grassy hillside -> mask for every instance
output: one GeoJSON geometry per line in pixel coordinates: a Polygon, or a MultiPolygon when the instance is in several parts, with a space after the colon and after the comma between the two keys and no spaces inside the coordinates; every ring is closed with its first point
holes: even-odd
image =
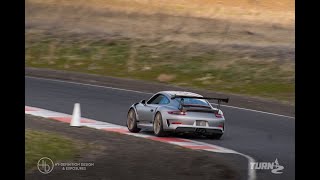
{"type": "MultiPolygon", "coordinates": [[[[253,1],[239,1],[233,5],[231,0],[221,1],[207,0],[197,4],[193,0],[187,1],[147,1],[139,0],[133,1],[117,0],[104,1],[92,0],[88,1],[60,0],[50,1],[26,0],[26,66],[35,67],[41,67],[98,74],[163,82],[183,86],[194,87],[217,91],[261,97],[279,100],[289,103],[294,104],[295,32],[292,22],[294,16],[289,14],[293,11],[293,4],[289,1],[263,1],[259,1],[261,5],[254,5],[253,1]],[[225,8],[237,8],[246,13],[252,10],[256,10],[263,14],[271,10],[278,19],[268,15],[268,23],[262,21],[261,16],[252,14],[248,16],[233,15],[225,19],[210,15],[210,8],[215,8],[219,4],[225,8]],[[287,21],[276,14],[287,13],[287,21]],[[254,18],[249,21],[245,17],[250,17],[254,18]],[[173,16],[169,14],[180,15],[182,16],[173,16]],[[147,17],[144,13],[150,13],[147,17]],[[201,17],[211,17],[209,18],[196,18],[201,17]],[[199,10],[190,10],[194,8],[199,10]]],[[[218,11],[223,15],[235,12],[230,10],[226,11],[218,11]]]]}
{"type": "Polygon", "coordinates": [[[60,6],[83,6],[98,9],[108,9],[129,12],[137,12],[151,14],[163,13],[164,14],[189,16],[196,17],[215,18],[239,21],[240,20],[264,23],[294,24],[294,20],[295,0],[215,0],[143,0],[107,0],[109,1],[101,0],[81,0],[77,1],[73,0],[50,0],[46,1],[36,0],[32,0],[32,2],[51,5],[56,4],[60,6]]]}

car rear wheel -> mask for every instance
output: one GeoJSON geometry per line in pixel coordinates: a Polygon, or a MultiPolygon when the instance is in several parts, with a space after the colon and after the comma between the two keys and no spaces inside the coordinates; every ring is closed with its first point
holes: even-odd
{"type": "Polygon", "coordinates": [[[213,134],[205,136],[210,139],[220,139],[221,138],[223,134],[213,134]]]}
{"type": "Polygon", "coordinates": [[[155,117],[153,124],[153,126],[154,134],[159,137],[161,137],[166,136],[166,132],[164,131],[163,126],[162,116],[160,112],[158,112],[155,117]]]}
{"type": "Polygon", "coordinates": [[[129,131],[132,132],[136,133],[140,131],[142,129],[138,128],[137,129],[137,124],[135,111],[132,109],[130,109],[129,113],[128,111],[127,120],[127,126],[129,131]]]}

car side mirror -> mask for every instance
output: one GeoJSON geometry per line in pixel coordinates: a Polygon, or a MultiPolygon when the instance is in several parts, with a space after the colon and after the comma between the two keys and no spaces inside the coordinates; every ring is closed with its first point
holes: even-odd
{"type": "Polygon", "coordinates": [[[146,105],[146,100],[141,100],[140,103],[143,103],[141,104],[146,105]]]}

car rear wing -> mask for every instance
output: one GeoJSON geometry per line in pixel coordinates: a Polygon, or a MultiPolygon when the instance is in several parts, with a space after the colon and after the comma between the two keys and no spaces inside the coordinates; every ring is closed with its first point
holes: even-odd
{"type": "Polygon", "coordinates": [[[185,96],[173,95],[171,98],[171,99],[180,98],[182,99],[182,101],[180,101],[180,108],[182,109],[183,107],[183,98],[189,98],[200,99],[213,100],[217,100],[218,104],[217,105],[217,109],[220,109],[220,103],[223,102],[227,103],[229,102],[229,98],[221,98],[209,97],[205,97],[189,96],[185,96]]]}

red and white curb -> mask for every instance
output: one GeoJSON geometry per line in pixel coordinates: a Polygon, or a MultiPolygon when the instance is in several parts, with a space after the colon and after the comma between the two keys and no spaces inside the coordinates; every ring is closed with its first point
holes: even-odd
{"type": "MultiPolygon", "coordinates": [[[[255,161],[254,159],[244,154],[229,149],[214,145],[187,139],[170,137],[158,137],[150,135],[139,133],[132,133],[128,131],[127,127],[90,119],[86,118],[81,118],[80,122],[82,126],[93,128],[110,132],[115,132],[119,133],[148,139],[167,143],[184,147],[190,149],[207,151],[221,153],[228,153],[237,154],[245,157],[249,160],[249,164],[248,179],[250,180],[254,180],[256,177],[255,171],[250,168],[250,163],[255,161]]],[[[25,114],[29,114],[31,115],[43,117],[62,122],[67,123],[71,123],[72,116],[68,114],[61,113],[35,107],[25,106],[25,114]]]]}

